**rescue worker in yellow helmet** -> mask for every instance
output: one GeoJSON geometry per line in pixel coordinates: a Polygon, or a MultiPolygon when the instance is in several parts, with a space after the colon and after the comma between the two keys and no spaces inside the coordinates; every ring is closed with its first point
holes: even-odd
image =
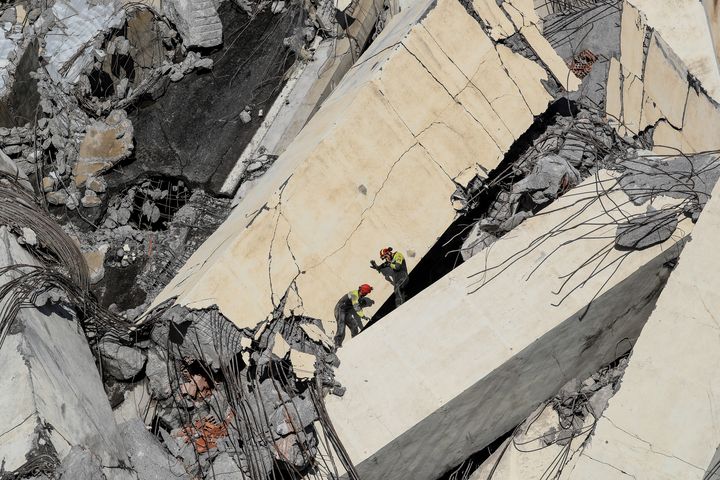
{"type": "Polygon", "coordinates": [[[380,257],[384,262],[379,265],[373,260],[371,260],[371,267],[384,275],[394,286],[395,301],[396,307],[400,306],[405,300],[404,288],[407,284],[409,280],[409,276],[406,262],[404,256],[398,251],[394,252],[392,247],[387,247],[380,250],[380,257]]]}
{"type": "Polygon", "coordinates": [[[334,339],[336,348],[341,347],[345,336],[345,329],[346,325],[349,327],[352,337],[356,336],[363,327],[362,320],[369,321],[363,310],[363,306],[368,306],[370,302],[365,298],[374,288],[367,284],[362,284],[355,290],[350,291],[337,302],[334,312],[337,324],[337,331],[334,339]]]}

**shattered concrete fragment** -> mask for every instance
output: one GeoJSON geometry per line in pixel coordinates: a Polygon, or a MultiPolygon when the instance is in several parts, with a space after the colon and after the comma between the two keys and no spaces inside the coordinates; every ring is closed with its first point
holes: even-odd
{"type": "Polygon", "coordinates": [[[10,175],[12,178],[16,178],[19,180],[20,184],[30,191],[34,190],[30,183],[26,174],[20,169],[18,167],[15,161],[8,157],[2,149],[0,149],[0,172],[10,175]]]}
{"type": "Polygon", "coordinates": [[[43,177],[41,184],[42,184],[42,189],[45,193],[53,191],[55,187],[56,181],[54,178],[50,177],[43,177]]]}
{"type": "Polygon", "coordinates": [[[92,39],[101,32],[113,28],[119,27],[125,18],[125,11],[121,8],[116,8],[113,2],[89,2],[85,0],[57,0],[51,9],[46,10],[46,14],[52,18],[52,28],[45,37],[44,57],[48,60],[47,70],[50,74],[59,83],[65,80],[71,83],[75,82],[84,68],[91,64],[94,59],[95,50],[91,43],[92,39]]]}
{"type": "Polygon", "coordinates": [[[22,227],[21,232],[22,230],[22,235],[20,239],[21,243],[32,246],[36,246],[38,243],[37,234],[30,228],[26,227],[22,227]]]}
{"type": "Polygon", "coordinates": [[[626,249],[643,249],[663,242],[669,238],[674,232],[678,224],[678,216],[677,212],[671,210],[666,212],[649,207],[646,213],[634,216],[630,216],[626,222],[618,224],[615,242],[616,247],[626,249]]]}
{"type": "Polygon", "coordinates": [[[163,13],[173,22],[181,36],[186,47],[213,47],[222,44],[222,24],[218,15],[215,4],[212,0],[169,0],[162,3],[163,13]]]}
{"type": "Polygon", "coordinates": [[[102,199],[93,191],[87,188],[84,195],[81,199],[81,203],[83,207],[88,208],[92,208],[100,206],[102,203],[102,199]]]}
{"type": "Polygon", "coordinates": [[[132,124],[124,110],[115,110],[103,121],[97,121],[90,125],[80,146],[77,162],[73,170],[74,183],[79,187],[83,186],[89,177],[97,175],[109,169],[116,164],[129,156],[133,149],[133,131],[132,124]]]}
{"type": "Polygon", "coordinates": [[[133,468],[137,473],[139,478],[146,479],[169,480],[189,480],[190,476],[186,471],[181,462],[174,458],[165,450],[154,436],[149,432],[141,420],[135,419],[119,425],[133,468]]]}
{"type": "Polygon", "coordinates": [[[52,205],[65,205],[68,200],[68,194],[63,190],[58,191],[54,191],[46,193],[46,200],[52,205]]]}
{"type": "Polygon", "coordinates": [[[294,397],[291,402],[281,405],[273,414],[270,424],[275,425],[276,433],[281,436],[286,436],[292,433],[297,433],[302,431],[312,424],[318,418],[318,414],[312,401],[307,397],[294,397]]]}
{"type": "Polygon", "coordinates": [[[168,372],[167,359],[163,353],[154,348],[150,348],[147,353],[146,374],[149,380],[149,387],[154,397],[161,400],[169,397],[172,393],[168,372]]]}
{"type": "Polygon", "coordinates": [[[84,447],[74,446],[63,460],[56,473],[59,477],[59,480],[105,480],[106,477],[102,470],[101,459],[84,447]]]}
{"type": "Polygon", "coordinates": [[[607,406],[610,398],[613,396],[614,392],[612,385],[609,384],[604,386],[598,390],[592,395],[588,401],[590,407],[592,412],[596,417],[600,416],[607,406]]]}
{"type": "Polygon", "coordinates": [[[103,177],[93,177],[88,178],[86,182],[86,187],[96,193],[104,193],[107,189],[107,183],[103,177]]]}
{"type": "Polygon", "coordinates": [[[639,151],[637,155],[623,160],[620,165],[627,170],[620,179],[621,186],[628,194],[636,205],[643,204],[660,194],[673,198],[682,199],[690,199],[697,202],[701,208],[709,200],[711,191],[720,177],[720,159],[716,153],[704,153],[692,155],[680,155],[669,157],[657,155],[647,151],[639,151]]]}
{"type": "Polygon", "coordinates": [[[300,325],[300,327],[308,337],[312,340],[321,344],[327,348],[331,348],[334,346],[334,342],[315,324],[304,323],[300,325]]]}
{"type": "Polygon", "coordinates": [[[295,349],[290,349],[290,360],[293,366],[293,371],[298,378],[299,379],[310,379],[314,377],[315,373],[315,364],[316,358],[314,355],[302,352],[295,349]]]}
{"type": "Polygon", "coordinates": [[[90,282],[92,284],[96,284],[104,278],[105,272],[104,262],[105,260],[105,256],[110,246],[106,244],[92,251],[83,253],[83,256],[88,267],[90,282]]]}
{"type": "Polygon", "coordinates": [[[248,478],[229,453],[223,452],[215,458],[212,464],[212,471],[216,480],[244,480],[248,478]]]}
{"type": "Polygon", "coordinates": [[[480,252],[494,243],[498,239],[495,236],[481,229],[480,223],[476,223],[470,233],[465,239],[461,249],[461,254],[465,260],[466,260],[480,252]]]}
{"type": "Polygon", "coordinates": [[[145,364],[146,357],[140,350],[107,340],[102,340],[99,345],[99,351],[103,360],[103,366],[107,373],[120,380],[128,380],[139,374],[145,364]]]}
{"type": "Polygon", "coordinates": [[[115,420],[118,424],[131,420],[138,419],[148,423],[152,420],[153,408],[156,404],[156,400],[152,398],[149,388],[149,380],[145,378],[134,384],[128,389],[123,392],[123,399],[121,404],[113,408],[113,413],[115,420]]]}
{"type": "Polygon", "coordinates": [[[522,193],[529,193],[535,203],[542,204],[554,199],[562,192],[577,185],[580,180],[580,174],[568,161],[563,158],[556,155],[549,155],[540,159],[530,175],[516,183],[513,187],[513,193],[517,194],[522,193]]]}

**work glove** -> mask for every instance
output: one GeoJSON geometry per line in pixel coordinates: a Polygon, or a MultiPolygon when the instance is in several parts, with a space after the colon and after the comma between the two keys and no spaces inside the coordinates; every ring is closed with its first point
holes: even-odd
{"type": "Polygon", "coordinates": [[[380,268],[374,260],[370,260],[371,268],[377,270],[380,268]]]}

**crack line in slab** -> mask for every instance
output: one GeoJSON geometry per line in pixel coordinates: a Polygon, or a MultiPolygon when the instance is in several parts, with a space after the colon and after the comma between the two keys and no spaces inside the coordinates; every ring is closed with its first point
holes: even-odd
{"type": "MultiPolygon", "coordinates": [[[[491,138],[497,144],[485,127],[474,115],[469,112],[463,103],[457,100],[457,96],[461,94],[471,85],[483,97],[510,135],[515,139],[515,137],[499,113],[489,101],[484,94],[455,62],[444,50],[440,44],[430,31],[423,25],[421,25],[438,48],[460,73],[466,79],[466,83],[456,96],[450,95],[470,116],[477,121],[491,138]]],[[[490,40],[493,44],[493,48],[506,74],[515,85],[525,104],[529,106],[517,84],[504,66],[504,63],[499,58],[499,54],[496,48],[496,43],[490,40]]],[[[418,57],[404,44],[403,45],[407,51],[416,58],[416,59],[434,79],[444,87],[444,85],[435,77],[418,57]]],[[[484,61],[479,64],[472,77],[476,76],[480,69],[487,61],[484,61]]],[[[504,154],[504,149],[498,147],[504,154]]],[[[533,114],[531,108],[529,113],[533,114]]]]}
{"type": "MultiPolygon", "coordinates": [[[[461,88],[457,95],[452,95],[445,85],[433,75],[425,65],[408,47],[403,44],[408,53],[414,57],[420,65],[447,93],[454,102],[458,105],[484,130],[488,137],[493,142],[500,152],[504,153],[504,149],[500,147],[483,123],[468,110],[462,102],[457,99],[458,96],[468,88],[471,84],[485,100],[487,103],[487,99],[485,96],[472,82],[464,73],[460,72],[465,78],[467,82],[463,88],[461,88]]],[[[503,120],[488,101],[488,105],[498,118],[510,135],[514,138],[514,136],[503,120]]],[[[420,136],[427,128],[416,135],[411,130],[410,133],[415,137],[420,136]]],[[[447,54],[445,54],[446,58],[447,54]]]]}
{"type": "Polygon", "coordinates": [[[270,288],[271,302],[274,308],[277,308],[274,298],[274,291],[272,277],[272,253],[275,239],[281,216],[284,220],[285,218],[282,214],[282,196],[287,185],[291,177],[290,177],[279,187],[278,200],[277,204],[273,209],[278,211],[278,213],[270,243],[268,255],[268,275],[270,288]]]}
{"type": "Polygon", "coordinates": [[[19,423],[1,434],[0,433],[0,438],[18,428],[24,424],[27,420],[33,417],[36,413],[37,412],[32,412],[23,420],[19,423]]]}
{"type": "Polygon", "coordinates": [[[414,134],[410,128],[402,118],[397,110],[389,99],[385,95],[379,88],[378,91],[387,102],[388,105],[393,111],[402,123],[404,124],[408,131],[413,137],[416,140],[414,145],[418,145],[423,148],[423,149],[431,160],[438,165],[438,166],[449,179],[454,183],[456,183],[454,179],[445,169],[439,162],[435,160],[428,150],[419,139],[425,132],[435,125],[443,125],[451,131],[461,137],[462,135],[443,121],[433,121],[426,127],[421,130],[418,134],[414,134]]]}
{"type": "Polygon", "coordinates": [[[418,141],[418,145],[425,151],[428,157],[434,163],[438,166],[443,173],[447,176],[450,181],[457,185],[457,184],[454,179],[445,169],[439,162],[435,160],[428,150],[422,143],[423,142],[418,141]]]}
{"type": "Polygon", "coordinates": [[[648,445],[649,448],[652,453],[668,458],[677,460],[687,465],[697,469],[703,472],[706,470],[681,458],[674,455],[663,453],[654,449],[653,444],[635,434],[632,433],[618,426],[611,418],[606,415],[601,415],[615,428],[621,431],[627,435],[648,445]]]}
{"type": "MultiPolygon", "coordinates": [[[[521,89],[509,71],[501,57],[497,49],[496,45],[494,49],[500,63],[501,67],[506,74],[509,79],[513,82],[530,113],[534,116],[532,109],[530,106],[521,89]]],[[[546,70],[546,80],[548,75],[546,70]]],[[[514,55],[519,55],[517,54],[513,52],[514,55]]],[[[547,89],[544,90],[547,92],[547,89]]]]}
{"type": "Polygon", "coordinates": [[[624,471],[617,467],[613,465],[596,459],[592,457],[587,453],[583,453],[582,455],[593,461],[607,466],[621,473],[622,474],[634,479],[638,478],[637,477],[624,471]]]}
{"type": "Polygon", "coordinates": [[[720,330],[720,324],[708,307],[702,295],[700,293],[698,296],[705,310],[711,318],[715,324],[717,329],[720,330]]]}
{"type": "Polygon", "coordinates": [[[361,226],[365,219],[365,214],[373,207],[378,196],[383,189],[386,183],[395,167],[403,158],[411,150],[419,144],[416,142],[403,152],[400,156],[391,166],[385,178],[376,192],[370,205],[364,209],[359,222],[345,240],[342,245],[322,259],[314,265],[307,268],[306,271],[313,269],[320,265],[344,248],[350,240],[350,239],[361,226]]]}

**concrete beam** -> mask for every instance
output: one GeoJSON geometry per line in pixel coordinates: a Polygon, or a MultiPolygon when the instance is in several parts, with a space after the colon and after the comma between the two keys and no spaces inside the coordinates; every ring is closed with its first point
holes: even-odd
{"type": "Polygon", "coordinates": [[[235,202],[245,197],[258,181],[244,182],[242,190],[237,190],[247,167],[260,152],[275,155],[281,155],[359,57],[360,52],[378,19],[378,13],[383,7],[382,2],[377,0],[355,0],[353,14],[355,21],[349,26],[344,38],[329,38],[322,41],[313,52],[311,59],[296,63],[296,70],[290,77],[268,112],[265,120],[243,152],[221,188],[223,194],[235,194],[235,202]]]}
{"type": "Polygon", "coordinates": [[[690,73],[700,81],[711,97],[720,100],[720,73],[717,62],[710,29],[707,20],[706,13],[701,2],[694,0],[628,0],[631,4],[643,13],[646,23],[658,33],[687,67],[690,73]]]}
{"type": "MultiPolygon", "coordinates": [[[[601,172],[598,180],[590,179],[562,197],[540,215],[529,219],[481,254],[476,255],[363,333],[339,352],[342,363],[335,376],[347,390],[342,398],[330,397],[325,401],[334,426],[363,479],[433,479],[516,426],[538,405],[574,377],[582,378],[619,355],[631,345],[623,339],[636,339],[669,272],[663,264],[677,252],[676,244],[693,226],[688,220],[681,221],[673,237],[662,244],[639,251],[623,252],[613,248],[616,223],[647,208],[632,204],[610,175],[601,172]]],[[[669,199],[657,199],[659,205],[668,205],[669,199]]]]}
{"type": "Polygon", "coordinates": [[[702,2],[706,12],[709,28],[711,33],[716,60],[720,68],[720,4],[714,0],[703,0],[702,2]]]}
{"type": "Polygon", "coordinates": [[[691,240],[685,249],[635,347],[620,388],[599,420],[594,434],[570,474],[562,478],[579,479],[601,478],[609,480],[634,478],[640,480],[703,479],[712,466],[711,461],[720,442],[720,423],[718,419],[716,398],[720,395],[720,379],[716,372],[720,359],[720,326],[716,313],[720,311],[720,297],[717,293],[720,288],[720,255],[717,250],[720,228],[720,186],[716,186],[691,235],[691,240]]]}
{"type": "MultiPolygon", "coordinates": [[[[41,454],[51,454],[61,461],[74,445],[86,447],[101,459],[102,465],[120,474],[116,467],[129,464],[124,444],[114,420],[111,408],[85,337],[72,312],[61,305],[48,303],[37,308],[27,307],[21,309],[0,350],[0,364],[5,372],[0,378],[0,441],[0,463],[4,472],[14,471],[41,454]]],[[[0,265],[37,265],[35,259],[20,246],[6,227],[0,227],[0,265]]],[[[8,278],[2,277],[0,284],[6,283],[8,278]]]]}

